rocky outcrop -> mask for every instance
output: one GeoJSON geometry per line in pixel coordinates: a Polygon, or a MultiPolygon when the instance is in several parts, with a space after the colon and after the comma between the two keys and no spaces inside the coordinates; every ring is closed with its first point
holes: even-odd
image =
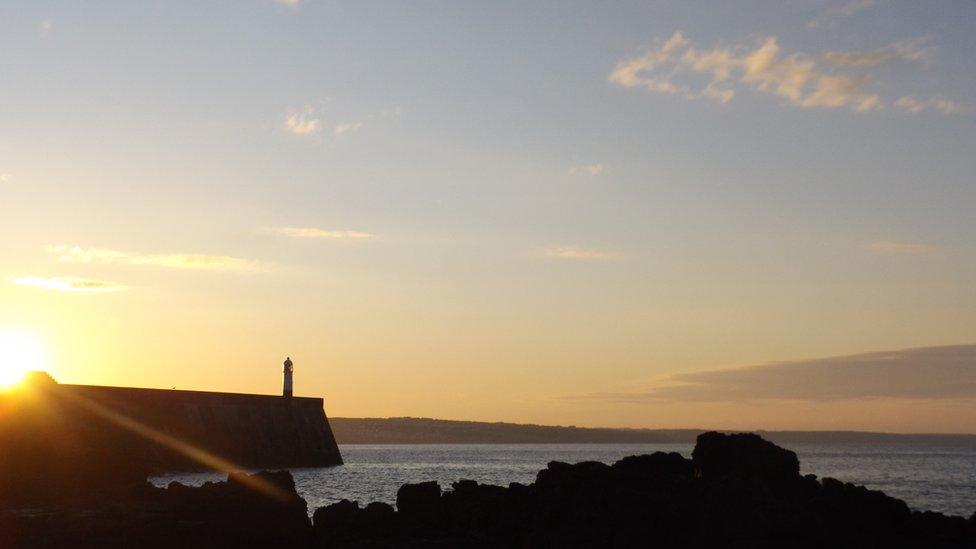
{"type": "Polygon", "coordinates": [[[749,433],[735,434],[724,434],[713,432],[699,435],[692,456],[692,460],[697,474],[710,481],[732,478],[754,481],[775,489],[788,489],[799,477],[799,461],[795,453],[780,447],[762,438],[758,435],[749,433]]]}
{"type": "Polygon", "coordinates": [[[346,501],[317,510],[314,518],[315,542],[321,548],[366,547],[880,547],[976,547],[976,518],[966,519],[927,512],[914,512],[902,501],[868,489],[832,479],[801,476],[796,455],[753,434],[704,433],[698,439],[691,461],[675,453],[627,457],[611,465],[593,462],[573,464],[551,462],[531,485],[490,486],[462,480],[443,493],[435,483],[405,485],[397,495],[398,510],[360,509],[357,503],[346,501]]]}
{"type": "Polygon", "coordinates": [[[0,510],[0,547],[184,547],[380,548],[597,547],[976,548],[976,515],[968,519],[910,510],[904,502],[877,491],[827,478],[800,475],[796,455],[754,435],[701,434],[691,460],[673,452],[627,457],[611,465],[594,462],[549,464],[530,485],[491,486],[463,480],[444,490],[435,482],[404,485],[397,494],[397,507],[375,502],[364,507],[348,500],[317,509],[311,522],[289,472],[229,476],[228,481],[191,488],[175,483],[163,490],[144,483],[111,498],[66,501],[52,506],[0,510]]]}
{"type": "Polygon", "coordinates": [[[231,476],[226,482],[208,483],[199,487],[188,487],[173,482],[165,490],[146,484],[110,499],[63,502],[54,506],[6,509],[0,511],[0,547],[49,548],[98,548],[121,547],[157,548],[201,547],[216,548],[263,547],[274,548],[305,548],[311,544],[311,522],[308,517],[306,502],[298,496],[290,473],[283,471],[231,476]]]}

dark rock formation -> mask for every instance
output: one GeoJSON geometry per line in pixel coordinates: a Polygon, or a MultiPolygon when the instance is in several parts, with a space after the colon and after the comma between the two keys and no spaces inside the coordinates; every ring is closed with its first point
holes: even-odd
{"type": "Polygon", "coordinates": [[[570,547],[967,548],[976,548],[976,515],[967,519],[928,512],[912,512],[904,502],[879,492],[831,479],[800,475],[796,455],[752,435],[701,434],[691,461],[673,452],[627,457],[611,465],[593,462],[573,464],[551,462],[531,485],[492,486],[461,480],[445,492],[434,482],[404,485],[397,494],[397,510],[385,503],[360,504],[346,500],[317,510],[309,522],[305,501],[298,496],[288,472],[232,475],[227,481],[191,488],[174,483],[164,490],[143,483],[96,502],[73,499],[33,508],[0,506],[0,547],[168,547],[409,548],[570,547]]]}
{"type": "Polygon", "coordinates": [[[263,472],[252,475],[233,475],[226,482],[206,484],[200,487],[187,487],[175,482],[164,490],[145,484],[127,493],[95,502],[90,500],[81,505],[76,501],[40,508],[20,508],[0,510],[0,547],[49,548],[97,548],[120,547],[156,548],[189,547],[228,548],[235,547],[302,548],[311,544],[311,522],[308,517],[306,502],[297,495],[290,473],[284,471],[272,473],[263,472]]]}
{"type": "Polygon", "coordinates": [[[571,465],[552,461],[530,486],[513,484],[506,488],[461,480],[444,493],[433,483],[403,486],[397,496],[398,511],[361,509],[356,503],[345,501],[318,510],[314,516],[316,546],[324,548],[365,547],[879,547],[976,547],[976,518],[947,517],[941,514],[913,512],[902,501],[868,489],[832,479],[817,480],[813,475],[800,476],[797,455],[751,434],[731,435],[708,433],[700,435],[691,461],[675,453],[627,457],[612,465],[590,462],[571,465]]]}
{"type": "Polygon", "coordinates": [[[760,482],[769,486],[782,487],[788,486],[799,477],[799,461],[795,453],[777,446],[755,434],[747,433],[727,435],[710,431],[699,436],[692,454],[694,468],[702,478],[713,481],[731,477],[760,482]]]}
{"type": "Polygon", "coordinates": [[[431,481],[415,484],[405,484],[398,491],[396,501],[398,511],[406,521],[425,524],[433,521],[439,515],[441,490],[437,482],[431,481]]]}

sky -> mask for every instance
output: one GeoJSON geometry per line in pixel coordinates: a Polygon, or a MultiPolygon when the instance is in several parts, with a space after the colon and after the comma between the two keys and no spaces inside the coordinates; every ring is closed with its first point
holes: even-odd
{"type": "Polygon", "coordinates": [[[972,432],[976,421],[976,85],[976,5],[968,2],[829,1],[825,2],[359,2],[231,0],[200,2],[3,2],[0,12],[0,366],[11,371],[41,363],[59,382],[263,393],[279,393],[283,358],[294,359],[296,395],[323,396],[329,416],[410,416],[588,426],[972,432]]]}

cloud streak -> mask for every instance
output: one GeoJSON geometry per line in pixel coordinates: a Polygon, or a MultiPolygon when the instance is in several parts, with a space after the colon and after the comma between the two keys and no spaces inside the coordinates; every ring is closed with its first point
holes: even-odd
{"type": "Polygon", "coordinates": [[[154,254],[134,253],[102,248],[84,248],[76,246],[57,245],[48,247],[49,252],[57,256],[58,261],[69,263],[94,264],[120,264],[152,266],[177,269],[221,271],[253,271],[258,270],[260,266],[258,262],[229,256],[185,253],[173,254],[154,254]]]}
{"type": "Polygon", "coordinates": [[[611,261],[620,259],[620,253],[587,249],[576,246],[551,246],[541,251],[544,257],[555,259],[566,260],[595,262],[606,261],[611,261]]]}
{"type": "Polygon", "coordinates": [[[593,177],[600,175],[603,171],[604,167],[602,163],[595,163],[591,164],[579,165],[570,168],[569,175],[583,175],[593,177]]]}
{"type": "Polygon", "coordinates": [[[28,276],[13,279],[13,282],[18,285],[50,290],[65,292],[113,292],[124,291],[129,289],[125,286],[101,280],[72,277],[44,277],[28,276]]]}
{"type": "Polygon", "coordinates": [[[333,130],[333,136],[339,136],[345,133],[353,132],[359,129],[363,126],[363,122],[356,122],[354,123],[340,123],[335,126],[333,130]]]}
{"type": "MultiPolygon", "coordinates": [[[[863,52],[847,52],[833,51],[818,55],[783,52],[776,37],[766,37],[751,47],[741,45],[700,50],[679,31],[640,56],[619,61],[608,77],[610,82],[628,88],[640,88],[651,92],[691,99],[706,98],[722,104],[729,103],[744,89],[777,97],[796,107],[804,108],[847,109],[857,112],[865,112],[883,108],[887,102],[868,88],[873,80],[866,70],[894,63],[917,63],[926,61],[931,56],[931,49],[925,39],[899,42],[878,50],[863,52]]],[[[958,107],[950,101],[928,103],[921,107],[904,98],[895,105],[908,110],[932,108],[947,114],[959,111],[958,107]]]]}
{"type": "Polygon", "coordinates": [[[314,239],[353,240],[360,240],[374,238],[373,234],[367,232],[347,230],[329,230],[311,227],[277,227],[266,230],[270,233],[293,238],[314,239]]]}
{"type": "Polygon", "coordinates": [[[716,370],[670,375],[648,391],[628,393],[596,393],[572,396],[566,399],[626,403],[641,403],[675,401],[730,402],[769,400],[791,400],[821,402],[873,398],[920,399],[963,399],[976,398],[976,345],[956,345],[952,346],[925,347],[759,365],[741,368],[716,370]]]}
{"type": "Polygon", "coordinates": [[[939,96],[935,96],[925,99],[919,99],[914,96],[903,96],[894,103],[895,107],[902,109],[911,113],[918,113],[930,110],[935,110],[948,115],[966,111],[961,105],[954,101],[939,96]]]}
{"type": "Polygon", "coordinates": [[[871,68],[898,62],[907,63],[922,63],[929,62],[933,56],[934,49],[925,38],[901,41],[886,47],[872,51],[860,52],[831,51],[824,53],[821,57],[824,63],[839,67],[871,68]]]}

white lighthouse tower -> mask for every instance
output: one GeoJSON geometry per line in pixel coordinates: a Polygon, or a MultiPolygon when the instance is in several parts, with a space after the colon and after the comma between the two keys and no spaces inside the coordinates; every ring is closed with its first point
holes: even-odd
{"type": "Polygon", "coordinates": [[[289,398],[293,396],[293,364],[290,357],[286,357],[284,364],[283,377],[284,375],[283,384],[283,397],[289,398]]]}

